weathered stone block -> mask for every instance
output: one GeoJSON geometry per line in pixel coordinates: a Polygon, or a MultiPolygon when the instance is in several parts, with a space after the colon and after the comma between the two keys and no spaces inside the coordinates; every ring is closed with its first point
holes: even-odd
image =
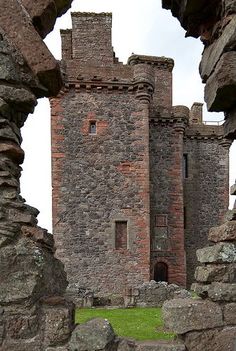
{"type": "Polygon", "coordinates": [[[137,343],[136,351],[185,351],[186,349],[184,344],[172,342],[158,341],[143,341],[145,342],[141,342],[137,343]]]}
{"type": "Polygon", "coordinates": [[[1,280],[0,289],[0,302],[4,304],[8,303],[28,301],[33,302],[45,295],[58,295],[63,294],[67,285],[66,276],[61,262],[54,258],[52,254],[47,250],[40,247],[33,241],[27,238],[21,238],[15,243],[1,248],[0,253],[1,280]]]}
{"type": "Polygon", "coordinates": [[[178,334],[183,334],[190,331],[217,327],[223,325],[222,312],[220,306],[212,302],[208,301],[188,299],[176,299],[174,300],[166,301],[163,306],[163,317],[165,325],[168,329],[178,334]]]}
{"type": "Polygon", "coordinates": [[[235,325],[236,323],[236,303],[231,303],[224,305],[223,310],[223,318],[226,325],[235,325]]]}
{"type": "Polygon", "coordinates": [[[41,345],[42,347],[42,342],[40,338],[40,336],[38,336],[28,339],[21,339],[19,342],[19,339],[10,339],[4,340],[4,341],[1,347],[1,351],[8,351],[12,350],[23,351],[37,351],[42,350],[41,345]]]}
{"type": "Polygon", "coordinates": [[[198,250],[196,251],[198,261],[202,263],[222,263],[226,262],[231,263],[236,261],[236,248],[234,244],[232,243],[218,243],[213,246],[206,247],[198,250]]]}
{"type": "Polygon", "coordinates": [[[197,283],[192,284],[192,290],[193,290],[200,296],[204,298],[209,297],[211,300],[216,301],[232,301],[232,302],[236,301],[236,284],[225,283],[217,282],[212,282],[214,283],[203,285],[205,284],[201,284],[197,283]]]}
{"type": "Polygon", "coordinates": [[[53,346],[60,345],[66,342],[69,338],[72,330],[73,310],[73,306],[68,304],[68,306],[64,305],[57,305],[53,308],[54,307],[43,308],[43,312],[45,315],[45,320],[44,343],[45,346],[53,346]]]}
{"type": "Polygon", "coordinates": [[[23,235],[30,238],[35,241],[48,248],[53,249],[54,245],[54,240],[53,235],[47,232],[48,231],[39,227],[26,226],[22,226],[21,229],[23,235]]]}
{"type": "Polygon", "coordinates": [[[38,331],[39,325],[38,315],[26,316],[14,315],[16,316],[12,317],[9,317],[7,323],[6,328],[6,332],[8,336],[12,339],[29,339],[35,337],[38,331]]]}
{"type": "Polygon", "coordinates": [[[232,195],[236,195],[236,183],[230,187],[230,194],[232,195]]]}
{"type": "Polygon", "coordinates": [[[225,13],[224,11],[225,16],[235,13],[236,13],[236,4],[235,0],[223,0],[224,8],[225,13]]]}
{"type": "Polygon", "coordinates": [[[135,340],[127,339],[120,339],[119,342],[118,346],[117,351],[136,351],[136,344],[135,340]]]}
{"type": "Polygon", "coordinates": [[[225,216],[225,220],[228,221],[235,221],[236,219],[236,207],[235,209],[229,210],[227,212],[225,216]]]}
{"type": "Polygon", "coordinates": [[[91,320],[84,324],[78,325],[73,332],[71,338],[69,342],[69,351],[95,351],[99,350],[104,351],[111,351],[115,350],[114,344],[116,347],[115,338],[115,334],[110,323],[106,320],[99,318],[91,320]]]}
{"type": "Polygon", "coordinates": [[[226,222],[220,226],[211,228],[209,232],[208,239],[210,241],[216,242],[225,241],[236,240],[236,221],[234,220],[235,221],[230,221],[226,222]]]}
{"type": "Polygon", "coordinates": [[[226,118],[224,124],[224,130],[225,136],[229,137],[227,138],[235,139],[236,137],[236,109],[234,109],[224,114],[226,118]]]}
{"type": "Polygon", "coordinates": [[[62,83],[59,66],[57,62],[43,42],[41,38],[34,28],[29,16],[22,6],[22,4],[15,0],[11,0],[2,3],[2,9],[0,16],[1,28],[7,33],[7,37],[19,50],[30,68],[39,79],[42,84],[46,87],[48,91],[44,91],[45,96],[47,94],[51,96],[56,95],[60,89],[62,83]],[[8,16],[10,12],[12,16],[8,16]],[[14,21],[11,19],[14,18],[14,21]]]}
{"type": "Polygon", "coordinates": [[[15,68],[15,66],[10,55],[6,55],[5,53],[1,53],[0,56],[0,79],[6,81],[10,81],[10,82],[14,81],[15,82],[19,82],[19,75],[15,68]]]}
{"type": "Polygon", "coordinates": [[[14,104],[17,111],[18,110],[27,113],[32,113],[37,103],[36,97],[28,90],[24,88],[14,87],[3,85],[1,83],[0,88],[0,97],[6,101],[7,103],[14,104]]]}
{"type": "Polygon", "coordinates": [[[236,327],[229,327],[222,329],[218,329],[208,330],[200,332],[190,332],[185,335],[185,343],[187,350],[192,351],[234,351],[236,346],[235,342],[236,338],[236,327]]]}
{"type": "Polygon", "coordinates": [[[209,46],[205,48],[200,65],[200,74],[204,82],[208,81],[207,80],[213,72],[217,63],[222,55],[225,51],[229,51],[230,48],[235,45],[236,37],[236,16],[233,16],[232,20],[230,22],[225,28],[222,34],[219,38],[219,39],[209,46]]]}
{"type": "Polygon", "coordinates": [[[217,265],[209,264],[209,265],[197,267],[195,273],[195,279],[199,282],[211,282],[218,281],[227,283],[231,283],[236,282],[236,264],[222,265],[217,265]]]}
{"type": "MultiPolygon", "coordinates": [[[[235,106],[236,82],[236,51],[228,52],[223,54],[216,66],[215,70],[212,74],[207,81],[205,88],[205,100],[209,111],[223,111],[231,109],[235,106]]],[[[236,36],[235,39],[236,42],[236,36]]]]}

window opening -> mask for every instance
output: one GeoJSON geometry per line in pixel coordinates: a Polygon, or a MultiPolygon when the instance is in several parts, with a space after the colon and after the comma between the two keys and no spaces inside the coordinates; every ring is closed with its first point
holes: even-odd
{"type": "Polygon", "coordinates": [[[91,121],[89,125],[89,134],[96,134],[97,132],[97,128],[96,121],[91,121]]]}
{"type": "Polygon", "coordinates": [[[127,221],[116,221],[115,224],[115,248],[118,249],[127,249],[127,221]]]}
{"type": "Polygon", "coordinates": [[[183,156],[183,175],[184,179],[187,178],[188,178],[188,172],[189,174],[188,170],[189,172],[188,167],[188,156],[189,155],[185,154],[183,156]]]}

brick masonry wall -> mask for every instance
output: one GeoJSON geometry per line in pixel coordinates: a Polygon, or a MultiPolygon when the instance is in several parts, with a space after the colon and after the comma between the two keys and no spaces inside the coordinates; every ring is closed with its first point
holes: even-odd
{"type": "Polygon", "coordinates": [[[182,171],[183,139],[183,130],[176,128],[175,122],[167,119],[164,123],[160,120],[154,121],[150,122],[150,190],[151,224],[151,267],[153,275],[154,265],[158,262],[165,262],[168,266],[168,279],[170,283],[174,282],[184,286],[186,281],[185,268],[184,235],[183,208],[183,194],[182,171]],[[158,224],[158,216],[166,214],[166,223],[162,223],[158,224]]]}
{"type": "Polygon", "coordinates": [[[210,138],[205,139],[197,138],[188,138],[185,140],[184,151],[187,155],[188,159],[188,177],[184,181],[184,200],[186,212],[185,244],[186,250],[187,276],[187,285],[190,286],[194,278],[194,272],[197,265],[196,250],[205,246],[208,244],[207,236],[210,228],[220,224],[228,207],[229,195],[228,191],[229,187],[229,163],[228,159],[229,149],[229,145],[216,137],[210,138]]]}
{"type": "Polygon", "coordinates": [[[93,65],[98,66],[105,66],[113,64],[113,52],[111,40],[111,24],[112,18],[110,13],[94,14],[96,13],[72,13],[72,24],[73,28],[72,35],[72,57],[78,59],[80,63],[84,63],[93,65]]]}
{"type": "Polygon", "coordinates": [[[52,108],[53,193],[54,230],[58,256],[64,262],[70,284],[78,283],[80,287],[92,288],[97,293],[107,294],[112,292],[123,293],[126,287],[132,286],[149,280],[150,253],[149,232],[149,180],[148,133],[148,109],[131,94],[88,92],[78,93],[71,88],[67,93],[57,99],[51,100],[52,108]],[[128,249],[117,249],[115,247],[115,230],[114,226],[116,220],[128,220],[128,249]],[[90,120],[97,122],[97,135],[88,134],[90,120]]]}

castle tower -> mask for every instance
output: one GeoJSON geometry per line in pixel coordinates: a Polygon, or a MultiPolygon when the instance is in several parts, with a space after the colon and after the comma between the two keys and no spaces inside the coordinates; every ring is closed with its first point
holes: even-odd
{"type": "MultiPolygon", "coordinates": [[[[111,43],[111,13],[72,13],[72,30],[61,30],[62,42],[62,68],[65,74],[65,86],[57,98],[51,99],[52,131],[53,230],[57,248],[57,256],[64,262],[69,282],[69,289],[72,293],[80,288],[92,289],[98,297],[112,294],[123,295],[127,289],[137,286],[151,279],[162,280],[182,285],[186,284],[189,268],[186,269],[186,253],[189,243],[185,236],[185,201],[189,190],[185,190],[183,175],[183,160],[191,148],[191,141],[195,137],[188,107],[172,107],[172,78],[173,60],[168,58],[131,55],[127,65],[120,64],[115,57],[111,43]],[[185,146],[188,139],[190,146],[185,146]]],[[[204,140],[218,144],[222,137],[221,127],[216,127],[214,137],[198,120],[197,129],[204,140]]],[[[227,200],[225,180],[223,176],[218,180],[224,191],[218,195],[214,194],[217,199],[217,206],[225,210],[227,200]],[[226,200],[222,204],[220,200],[223,195],[226,200]]],[[[222,146],[217,146],[217,155],[221,155],[222,162],[227,159],[228,151],[222,153],[222,146]]],[[[204,170],[207,179],[212,179],[209,168],[204,170]]],[[[191,198],[189,203],[194,213],[194,202],[191,198]]],[[[197,156],[197,151],[190,164],[193,165],[197,156]]],[[[194,232],[190,245],[196,241],[194,232]]],[[[208,204],[208,198],[204,197],[201,201],[208,204]]],[[[210,161],[216,162],[216,157],[210,161]]]]}

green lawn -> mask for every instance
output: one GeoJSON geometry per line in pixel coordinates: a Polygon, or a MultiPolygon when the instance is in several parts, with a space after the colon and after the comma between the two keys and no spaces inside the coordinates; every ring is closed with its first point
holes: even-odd
{"type": "Polygon", "coordinates": [[[172,339],[174,336],[174,334],[167,333],[163,331],[163,325],[161,313],[161,308],[140,308],[118,309],[107,309],[93,308],[89,309],[76,309],[76,323],[84,323],[92,318],[101,317],[105,319],[108,319],[117,335],[124,337],[128,337],[133,338],[137,340],[147,340],[168,339],[172,339]]]}

